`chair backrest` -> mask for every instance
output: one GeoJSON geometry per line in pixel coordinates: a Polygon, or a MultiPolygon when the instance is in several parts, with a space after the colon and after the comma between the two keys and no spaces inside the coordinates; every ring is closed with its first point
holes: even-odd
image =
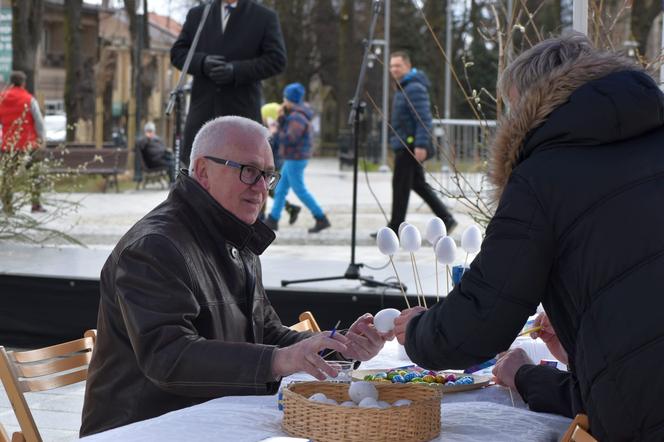
{"type": "Polygon", "coordinates": [[[0,377],[11,403],[20,426],[22,435],[27,442],[38,442],[42,440],[29,407],[23,393],[48,390],[76,383],[87,379],[87,368],[91,358],[96,336],[96,331],[87,331],[84,338],[40,349],[25,351],[6,351],[4,347],[0,346],[0,377]]]}
{"type": "Polygon", "coordinates": [[[299,315],[299,322],[289,327],[291,329],[295,331],[301,332],[306,331],[320,332],[321,330],[315,319],[313,315],[310,311],[305,311],[299,315]]]}
{"type": "Polygon", "coordinates": [[[595,438],[590,435],[589,430],[589,423],[588,416],[584,414],[577,414],[573,421],[571,423],[561,440],[561,442],[598,442],[595,438]]]}

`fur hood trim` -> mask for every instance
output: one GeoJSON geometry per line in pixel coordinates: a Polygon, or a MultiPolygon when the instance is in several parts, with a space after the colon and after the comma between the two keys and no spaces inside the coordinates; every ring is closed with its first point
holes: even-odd
{"type": "Polygon", "coordinates": [[[586,83],[620,71],[632,70],[643,71],[634,62],[626,58],[619,58],[610,53],[595,53],[582,56],[554,69],[544,76],[522,95],[508,116],[502,118],[491,149],[489,163],[489,180],[495,187],[496,202],[500,197],[513,169],[518,165],[527,135],[534,129],[542,125],[554,110],[567,102],[572,93],[586,83]]]}

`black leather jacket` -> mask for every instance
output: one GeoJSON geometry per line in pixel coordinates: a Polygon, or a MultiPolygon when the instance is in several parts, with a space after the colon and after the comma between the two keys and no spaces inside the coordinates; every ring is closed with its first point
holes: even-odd
{"type": "Polygon", "coordinates": [[[261,280],[261,269],[258,257],[274,239],[274,233],[261,223],[247,225],[222,208],[195,180],[181,173],[175,187],[166,200],[142,219],[124,235],[106,262],[101,274],[101,295],[98,319],[98,338],[89,370],[80,435],[87,435],[152,417],[222,396],[275,394],[280,383],[270,375],[275,346],[287,346],[307,337],[308,333],[297,333],[283,326],[266,296],[261,280]]]}

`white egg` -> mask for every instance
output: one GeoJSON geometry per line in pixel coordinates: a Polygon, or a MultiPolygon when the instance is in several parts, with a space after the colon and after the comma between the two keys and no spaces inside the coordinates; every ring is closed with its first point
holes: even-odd
{"type": "Polygon", "coordinates": [[[378,392],[375,386],[371,382],[365,381],[359,381],[357,382],[352,382],[349,388],[348,393],[351,400],[358,404],[365,398],[371,398],[376,402],[378,398],[378,392]]]}
{"type": "Polygon", "coordinates": [[[379,332],[383,333],[387,333],[394,329],[394,319],[400,315],[400,311],[396,309],[392,308],[388,308],[377,312],[373,320],[374,325],[379,332]]]}
{"type": "Polygon", "coordinates": [[[363,408],[380,408],[379,404],[377,403],[376,399],[375,399],[371,397],[366,397],[359,402],[358,407],[363,408]]]}
{"type": "Polygon", "coordinates": [[[400,400],[396,400],[392,405],[396,407],[402,406],[406,406],[411,404],[412,402],[411,400],[405,399],[398,399],[400,400]]]}
{"type": "Polygon", "coordinates": [[[425,237],[431,245],[435,245],[435,241],[441,236],[445,236],[447,234],[446,227],[443,221],[439,217],[434,217],[428,221],[425,230],[425,237]]]}
{"type": "Polygon", "coordinates": [[[403,249],[409,252],[416,252],[421,246],[421,236],[419,230],[415,226],[411,225],[406,225],[403,229],[400,236],[401,240],[401,245],[403,249]]]}
{"type": "Polygon", "coordinates": [[[454,263],[456,259],[457,248],[454,239],[448,236],[447,236],[442,238],[436,243],[435,250],[436,257],[438,261],[442,264],[446,265],[450,265],[454,263]]]}
{"type": "Polygon", "coordinates": [[[308,400],[315,402],[326,403],[328,399],[325,394],[321,393],[315,393],[308,398],[308,400]]]}
{"type": "Polygon", "coordinates": [[[343,407],[356,407],[356,404],[352,401],[346,401],[339,404],[339,405],[343,407]]]}
{"type": "Polygon", "coordinates": [[[473,224],[465,229],[462,235],[461,246],[464,250],[468,253],[474,254],[479,252],[481,247],[482,239],[481,232],[478,226],[473,224]]]}
{"type": "Polygon", "coordinates": [[[377,403],[380,408],[390,408],[391,406],[388,402],[384,401],[378,401],[377,403]]]}
{"type": "Polygon", "coordinates": [[[391,228],[387,227],[383,227],[378,231],[376,239],[378,248],[381,253],[389,256],[394,255],[398,251],[399,247],[399,240],[396,234],[391,228]]]}
{"type": "Polygon", "coordinates": [[[407,223],[409,222],[404,221],[399,225],[398,232],[399,238],[401,237],[401,233],[404,227],[411,224],[407,223]]]}

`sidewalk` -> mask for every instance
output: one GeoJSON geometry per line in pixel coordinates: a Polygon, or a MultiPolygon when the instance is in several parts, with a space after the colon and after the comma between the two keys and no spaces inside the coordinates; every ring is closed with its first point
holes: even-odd
{"type": "MultiPolygon", "coordinates": [[[[308,234],[306,230],[314,224],[313,218],[304,206],[297,222],[292,226],[288,226],[286,213],[282,218],[276,241],[262,256],[265,286],[278,286],[281,279],[295,279],[305,277],[332,276],[342,274],[350,261],[351,242],[353,173],[349,168],[340,172],[337,159],[315,159],[310,162],[305,175],[305,182],[330,219],[332,227],[317,234],[308,234]],[[302,266],[292,263],[305,261],[308,265],[302,266]]],[[[167,191],[150,189],[117,193],[72,194],[68,197],[80,203],[79,210],[51,223],[49,227],[64,230],[91,248],[98,249],[98,261],[102,262],[103,255],[109,252],[122,235],[138,220],[167,197],[167,191]]],[[[388,216],[391,209],[391,173],[371,172],[366,176],[361,170],[358,175],[356,261],[375,267],[383,266],[387,260],[375,248],[375,240],[368,236],[387,223],[369,189],[369,184],[388,216]]],[[[45,441],[69,441],[77,439],[85,384],[80,383],[48,392],[26,394],[27,399],[45,441]]],[[[427,221],[433,216],[427,206],[412,192],[407,220],[423,232],[427,221]]],[[[435,293],[433,254],[422,251],[418,262],[425,293],[435,293]]],[[[4,390],[0,388],[0,421],[10,433],[18,430],[18,424],[4,390]]],[[[469,216],[458,211],[453,202],[449,205],[459,224],[452,235],[458,243],[462,230],[472,222],[469,216]]],[[[413,286],[412,275],[408,274],[409,260],[405,254],[395,259],[405,283],[413,286]]],[[[392,273],[391,269],[374,270],[366,266],[361,274],[375,276],[377,280],[388,279],[392,273]]],[[[339,281],[324,285],[351,290],[360,288],[358,281],[339,281]]],[[[302,205],[291,192],[287,200],[302,205]]],[[[437,179],[443,183],[445,177],[438,175],[437,179]]],[[[11,268],[10,263],[5,263],[4,268],[11,268]]],[[[423,247],[431,247],[423,240],[423,247]]]]}
{"type": "MultiPolygon", "coordinates": [[[[326,213],[332,224],[331,228],[317,234],[308,234],[306,230],[314,225],[314,218],[304,206],[296,223],[289,227],[286,212],[282,216],[275,245],[351,245],[353,173],[349,167],[340,172],[338,159],[324,158],[311,160],[305,174],[305,181],[309,189],[326,213]]],[[[133,224],[167,196],[167,190],[146,189],[126,191],[119,193],[74,193],[68,198],[81,203],[80,210],[48,225],[54,228],[64,230],[87,245],[114,245],[133,224]]],[[[373,246],[375,242],[369,235],[387,224],[391,208],[391,173],[373,172],[366,174],[359,170],[357,192],[357,245],[373,246]],[[378,202],[386,213],[382,215],[378,202]],[[370,187],[377,197],[372,196],[370,187]]],[[[428,220],[433,216],[428,207],[415,193],[411,192],[407,220],[423,230],[428,220]]],[[[465,227],[473,221],[466,214],[458,214],[456,201],[445,201],[459,222],[453,236],[458,237],[465,227]]],[[[287,199],[294,204],[303,205],[291,191],[287,199]]],[[[441,173],[435,177],[441,182],[447,182],[441,173]]],[[[271,197],[268,201],[268,213],[272,203],[271,197]]]]}

